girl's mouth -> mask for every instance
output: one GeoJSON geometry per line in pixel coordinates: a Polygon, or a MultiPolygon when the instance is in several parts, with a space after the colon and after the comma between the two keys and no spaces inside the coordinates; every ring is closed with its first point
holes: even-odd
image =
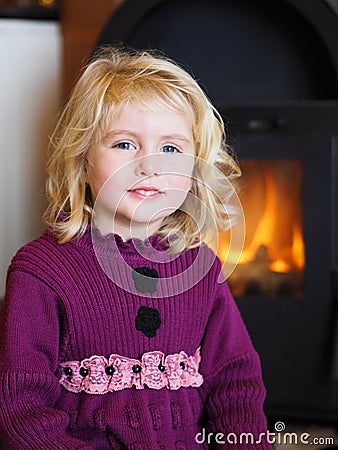
{"type": "Polygon", "coordinates": [[[143,198],[153,198],[163,194],[163,192],[158,189],[158,188],[150,186],[144,186],[140,187],[128,190],[128,192],[136,196],[143,198]]]}

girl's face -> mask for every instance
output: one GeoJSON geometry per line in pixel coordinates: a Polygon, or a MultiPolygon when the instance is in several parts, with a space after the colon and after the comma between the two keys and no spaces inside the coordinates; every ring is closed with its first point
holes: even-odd
{"type": "Polygon", "coordinates": [[[149,110],[135,103],[129,103],[121,106],[119,113],[112,118],[107,135],[95,146],[90,149],[88,156],[87,182],[90,186],[95,212],[95,222],[103,234],[114,232],[119,234],[125,239],[132,237],[144,238],[157,230],[164,218],[176,210],[182,205],[191,186],[191,177],[194,165],[194,155],[195,151],[190,117],[185,114],[164,109],[149,110]]]}

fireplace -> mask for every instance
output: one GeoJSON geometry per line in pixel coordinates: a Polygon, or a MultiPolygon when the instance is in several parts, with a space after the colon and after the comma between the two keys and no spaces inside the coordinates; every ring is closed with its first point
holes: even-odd
{"type": "MultiPolygon", "coordinates": [[[[338,49],[338,14],[332,1],[318,0],[198,0],[147,0],[125,0],[119,10],[109,19],[96,45],[119,42],[138,48],[156,48],[191,69],[221,112],[226,122],[229,142],[235,149],[243,172],[240,196],[245,214],[247,228],[245,245],[238,265],[228,280],[254,343],[262,359],[263,374],[268,391],[266,409],[269,420],[322,422],[336,424],[338,419],[337,269],[338,265],[338,49]]],[[[221,235],[221,245],[218,250],[221,260],[227,252],[228,235],[221,235]]]]}
{"type": "Polygon", "coordinates": [[[242,181],[242,204],[246,219],[247,231],[243,254],[229,281],[239,307],[262,359],[263,369],[268,390],[267,413],[276,419],[337,422],[337,405],[336,390],[338,375],[335,365],[337,356],[336,337],[336,316],[337,286],[334,276],[337,260],[338,141],[336,137],[338,110],[337,105],[309,104],[303,105],[265,106],[227,109],[227,117],[231,117],[230,129],[236,129],[238,146],[237,150],[243,174],[242,181]],[[251,125],[253,118],[267,124],[283,118],[283,126],[279,129],[253,130],[251,125]]]}

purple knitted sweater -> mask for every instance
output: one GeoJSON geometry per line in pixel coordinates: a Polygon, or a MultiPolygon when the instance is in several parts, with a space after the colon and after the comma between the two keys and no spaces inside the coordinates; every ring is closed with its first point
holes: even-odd
{"type": "Polygon", "coordinates": [[[124,242],[117,236],[102,237],[96,230],[94,247],[90,227],[83,237],[59,246],[50,230],[18,251],[9,268],[6,295],[1,311],[0,330],[0,439],[8,449],[41,450],[45,449],[66,450],[85,449],[176,450],[210,448],[271,449],[268,443],[226,444],[226,436],[232,432],[232,441],[242,433],[264,434],[267,426],[262,407],[265,395],[258,358],[226,283],[220,279],[221,263],[206,245],[184,252],[171,260],[164,260],[165,248],[155,236],[145,243],[139,240],[124,242]],[[221,435],[215,440],[216,433],[224,433],[223,442],[221,435]]]}

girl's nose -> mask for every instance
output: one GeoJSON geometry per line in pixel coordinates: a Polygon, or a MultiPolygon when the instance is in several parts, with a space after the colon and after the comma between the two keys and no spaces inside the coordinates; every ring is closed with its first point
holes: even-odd
{"type": "Polygon", "coordinates": [[[146,155],[148,156],[143,156],[137,159],[136,164],[135,170],[135,174],[138,176],[151,176],[158,175],[160,172],[160,166],[159,155],[146,155]]]}

